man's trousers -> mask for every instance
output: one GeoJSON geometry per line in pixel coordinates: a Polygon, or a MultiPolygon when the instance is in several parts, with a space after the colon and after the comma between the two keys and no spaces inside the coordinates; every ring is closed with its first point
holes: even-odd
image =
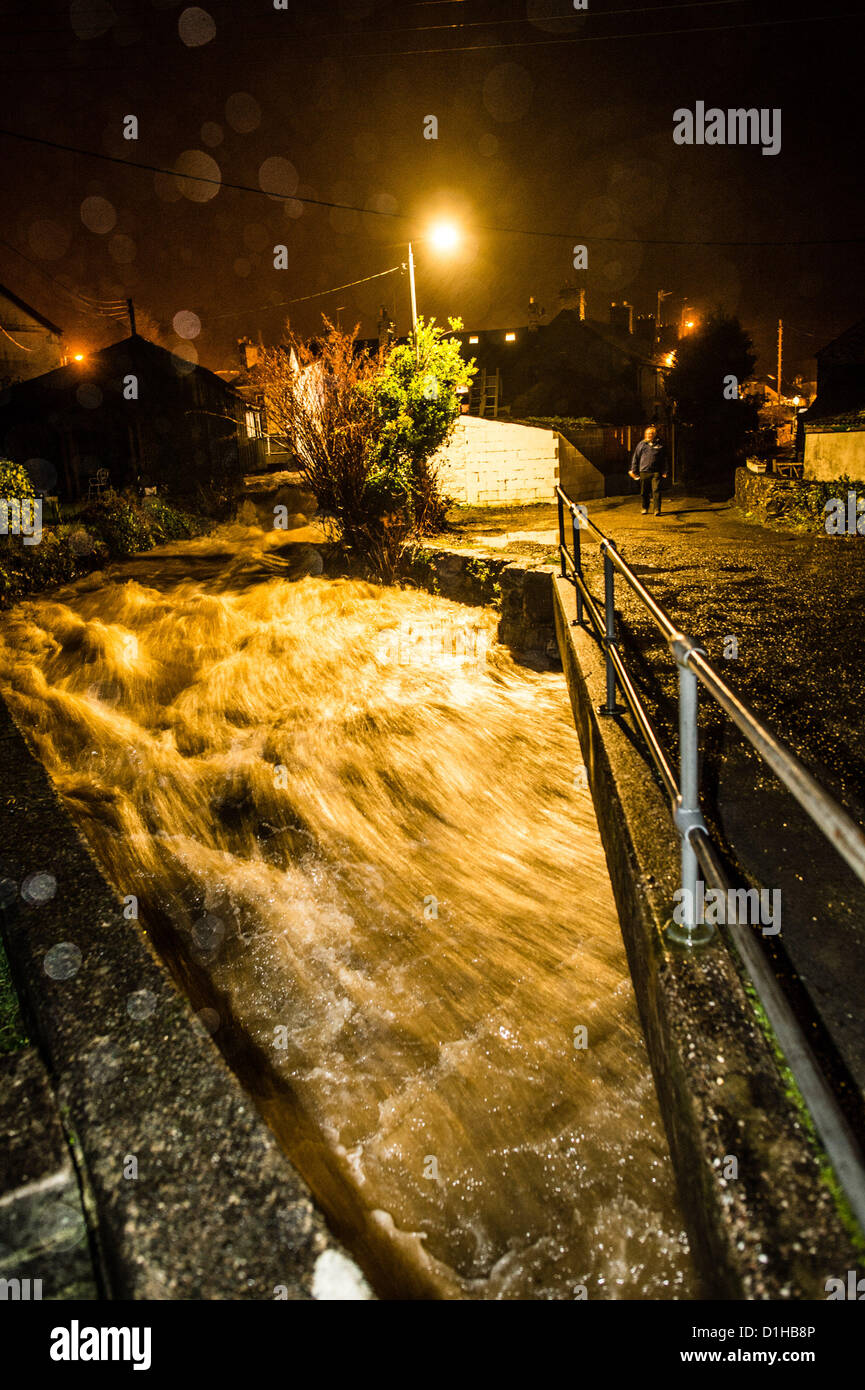
{"type": "Polygon", "coordinates": [[[661,508],[661,487],[662,475],[658,473],[651,474],[641,474],[640,479],[641,503],[643,511],[647,511],[649,506],[649,498],[651,493],[654,513],[659,515],[661,508]]]}

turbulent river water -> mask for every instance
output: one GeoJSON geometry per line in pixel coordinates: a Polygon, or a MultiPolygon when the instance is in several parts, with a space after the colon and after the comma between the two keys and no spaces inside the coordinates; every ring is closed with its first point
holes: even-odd
{"type": "Polygon", "coordinates": [[[3,620],[0,671],[3,693],[119,894],[138,898],[141,921],[341,1234],[384,1296],[572,1299],[685,1297],[696,1295],[690,1260],[590,795],[578,784],[579,751],[561,674],[528,670],[495,644],[493,616],[427,594],[310,574],[317,556],[302,544],[277,549],[274,535],[238,527],[168,548],[16,608],[3,620]]]}

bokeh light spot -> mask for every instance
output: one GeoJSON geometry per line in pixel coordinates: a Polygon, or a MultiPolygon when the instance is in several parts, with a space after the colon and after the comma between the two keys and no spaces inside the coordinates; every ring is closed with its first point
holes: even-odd
{"type": "Polygon", "coordinates": [[[193,311],[183,310],[175,314],[172,322],[174,330],[179,337],[185,340],[193,339],[201,333],[201,322],[199,318],[193,311]]]}
{"type": "Polygon", "coordinates": [[[192,149],[182,152],[175,164],[175,181],[182,195],[191,201],[202,203],[210,200],[218,193],[221,183],[221,172],[219,166],[213,158],[204,151],[192,149]]]}
{"type": "Polygon", "coordinates": [[[103,236],[113,230],[117,220],[117,215],[114,207],[106,198],[99,196],[92,196],[84,199],[81,205],[80,214],[83,224],[92,232],[103,236]]]}
{"type": "Polygon", "coordinates": [[[178,32],[183,43],[189,47],[198,47],[208,44],[216,35],[216,25],[212,16],[205,10],[199,7],[189,7],[182,12],[178,21],[178,32]]]}
{"type": "Polygon", "coordinates": [[[260,105],[251,94],[244,92],[235,92],[227,100],[225,106],[226,119],[230,127],[238,133],[244,134],[252,132],[260,126],[262,113],[260,105]]]}
{"type": "Polygon", "coordinates": [[[261,165],[258,172],[259,184],[263,191],[272,196],[280,198],[288,197],[296,192],[298,185],[298,174],[293,164],[288,160],[280,156],[272,156],[265,160],[261,165]]]}

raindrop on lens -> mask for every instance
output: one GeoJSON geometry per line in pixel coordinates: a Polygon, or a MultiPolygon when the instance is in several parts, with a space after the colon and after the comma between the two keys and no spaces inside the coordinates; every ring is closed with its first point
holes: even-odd
{"type": "Polygon", "coordinates": [[[50,978],[60,981],[66,980],[75,976],[80,968],[82,961],[82,954],[78,946],[71,942],[61,942],[54,946],[46,953],[43,964],[44,971],[50,978]]]}
{"type": "Polygon", "coordinates": [[[21,891],[22,898],[31,905],[39,905],[50,900],[55,895],[57,887],[56,880],[53,875],[47,872],[37,872],[27,877],[22,884],[21,891]]]}
{"type": "Polygon", "coordinates": [[[144,1020],[153,1014],[157,1005],[156,995],[150,990],[144,989],[129,995],[126,1006],[128,1016],[136,1021],[144,1020]]]}

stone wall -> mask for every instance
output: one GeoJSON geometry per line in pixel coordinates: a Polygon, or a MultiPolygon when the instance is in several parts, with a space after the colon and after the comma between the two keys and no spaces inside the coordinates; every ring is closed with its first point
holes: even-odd
{"type": "Polygon", "coordinates": [[[768,474],[758,474],[740,466],[735,473],[735,504],[753,520],[765,525],[780,519],[797,491],[797,480],[779,478],[768,474]]]}
{"type": "Polygon", "coordinates": [[[741,467],[736,473],[735,501],[747,520],[775,529],[810,533],[817,535],[826,534],[828,502],[833,498],[843,502],[846,510],[850,493],[861,499],[864,489],[856,487],[854,478],[835,476],[823,478],[784,479],[764,474],[755,474],[741,467]]]}
{"type": "Polygon", "coordinates": [[[410,570],[410,577],[419,586],[447,598],[474,605],[498,608],[501,615],[496,639],[517,653],[557,665],[559,661],[554,622],[551,565],[527,568],[504,559],[423,547],[418,553],[410,570]]]}

